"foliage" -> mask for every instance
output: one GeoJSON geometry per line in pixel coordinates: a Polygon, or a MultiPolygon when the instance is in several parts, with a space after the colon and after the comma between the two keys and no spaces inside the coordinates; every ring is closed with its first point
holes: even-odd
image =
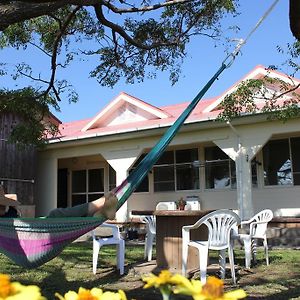
{"type": "Polygon", "coordinates": [[[178,209],[185,206],[186,204],[186,202],[183,198],[182,196],[180,199],[175,201],[177,209],[178,209]]]}
{"type": "Polygon", "coordinates": [[[30,88],[23,88],[25,89],[12,91],[10,90],[0,90],[0,115],[10,114],[14,115],[18,120],[14,122],[14,126],[9,137],[9,142],[13,143],[17,143],[18,146],[35,145],[39,147],[44,146],[46,138],[48,134],[52,136],[57,133],[57,127],[53,124],[49,118],[51,117],[49,111],[48,104],[53,102],[52,100],[47,94],[42,97],[37,97],[37,92],[30,88]]]}
{"type": "Polygon", "coordinates": [[[286,122],[289,119],[300,115],[300,110],[299,105],[300,99],[300,95],[299,91],[300,85],[299,81],[290,76],[287,81],[279,78],[270,77],[268,72],[267,75],[262,78],[256,79],[249,79],[241,82],[235,91],[230,94],[226,95],[223,101],[218,107],[221,111],[218,116],[218,120],[229,121],[235,118],[244,115],[260,113],[267,113],[269,119],[278,119],[286,122]]]}
{"type": "MultiPolygon", "coordinates": [[[[2,1],[0,5],[0,49],[16,49],[20,57],[21,51],[34,50],[35,55],[44,56],[48,63],[36,67],[33,63],[27,64],[21,56],[19,60],[13,68],[5,62],[0,62],[1,67],[0,76],[11,76],[26,90],[31,89],[36,92],[35,99],[39,99],[50,109],[59,110],[59,104],[61,100],[66,98],[70,102],[76,102],[79,97],[69,81],[61,74],[76,59],[85,62],[92,59],[95,64],[90,72],[90,76],[98,81],[101,85],[111,87],[121,80],[131,84],[142,81],[146,78],[154,78],[158,71],[169,72],[169,78],[173,84],[177,81],[180,75],[180,67],[187,54],[186,49],[188,44],[193,37],[197,36],[216,40],[222,35],[221,20],[229,14],[237,15],[239,0],[185,0],[157,2],[150,0],[112,2],[104,0],[82,0],[34,1],[2,1]],[[47,97],[52,101],[43,101],[47,97]]],[[[291,59],[286,62],[295,72],[299,70],[299,66],[296,60],[299,56],[299,42],[288,46],[287,53],[291,59]]],[[[297,9],[293,9],[290,16],[296,22],[291,22],[291,30],[297,38],[298,24],[297,9]]],[[[20,142],[39,143],[47,136],[34,133],[31,139],[21,138],[20,142]]],[[[295,103],[287,103],[284,108],[285,118],[295,115],[295,103]]],[[[238,103],[238,108],[227,116],[236,117],[242,103],[238,103]]],[[[290,0],[291,5],[299,6],[298,0],[290,0]]],[[[19,141],[20,132],[13,137],[14,141],[19,141]]],[[[0,89],[6,91],[5,80],[1,80],[3,85],[0,89]]],[[[270,105],[265,111],[273,111],[274,106],[270,105]]],[[[249,109],[253,105],[249,101],[249,109]]],[[[15,96],[20,94],[17,89],[15,96]]],[[[226,99],[232,103],[236,101],[226,99]]]]}
{"type": "MultiPolygon", "coordinates": [[[[221,35],[220,20],[229,14],[236,14],[238,0],[202,0],[194,1],[186,0],[158,2],[149,0],[119,2],[101,1],[68,1],[7,1],[0,5],[0,49],[14,49],[20,52],[30,50],[38,56],[42,56],[49,61],[48,65],[34,66],[34,63],[26,63],[21,56],[14,67],[2,62],[0,76],[10,76],[26,89],[38,91],[37,96],[42,99],[49,96],[53,101],[41,101],[50,108],[59,109],[59,102],[66,97],[71,102],[78,101],[78,96],[70,83],[60,74],[76,59],[86,61],[92,58],[95,63],[94,67],[90,72],[90,76],[98,81],[101,85],[112,87],[121,79],[130,84],[142,81],[146,78],[154,78],[157,71],[168,71],[170,79],[174,84],[178,79],[180,74],[180,66],[186,54],[186,47],[192,36],[201,36],[216,39],[221,35]]],[[[1,80],[4,86],[6,80],[1,80]]],[[[16,91],[16,98],[20,92],[16,91]]]]}
{"type": "MultiPolygon", "coordinates": [[[[117,7],[112,4],[100,1],[91,7],[66,5],[56,11],[52,11],[47,14],[18,23],[12,24],[3,30],[0,36],[0,48],[10,47],[18,49],[34,46],[51,59],[52,76],[57,67],[66,67],[77,55],[84,56],[97,56],[99,63],[89,74],[98,80],[100,84],[113,87],[120,79],[125,79],[129,83],[143,80],[145,76],[154,77],[154,71],[146,71],[149,66],[154,67],[154,70],[170,70],[170,79],[174,82],[178,79],[179,65],[186,54],[185,49],[190,37],[196,35],[203,35],[215,38],[220,34],[219,22],[226,13],[235,13],[237,1],[223,0],[214,1],[210,0],[186,1],[170,2],[152,5],[151,1],[136,3],[123,2],[121,6],[117,7]],[[58,62],[58,54],[61,62],[58,62]]],[[[16,76],[25,76],[45,84],[53,85],[50,89],[55,89],[54,82],[34,77],[30,65],[20,64],[17,68],[16,76]]]]}

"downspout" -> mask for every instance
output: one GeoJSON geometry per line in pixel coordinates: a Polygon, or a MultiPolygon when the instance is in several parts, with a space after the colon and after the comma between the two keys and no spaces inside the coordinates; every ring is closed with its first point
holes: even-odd
{"type": "MultiPolygon", "coordinates": [[[[239,162],[237,171],[239,176],[238,175],[239,185],[238,184],[239,188],[238,194],[240,206],[241,210],[240,208],[239,214],[242,220],[244,219],[243,202],[243,188],[242,171],[242,167],[241,162],[239,162]]],[[[242,146],[241,142],[241,138],[235,127],[230,123],[230,121],[225,122],[227,123],[236,136],[237,137],[237,141],[238,151],[237,150],[238,155],[238,159],[240,159],[240,153],[242,146]]]]}

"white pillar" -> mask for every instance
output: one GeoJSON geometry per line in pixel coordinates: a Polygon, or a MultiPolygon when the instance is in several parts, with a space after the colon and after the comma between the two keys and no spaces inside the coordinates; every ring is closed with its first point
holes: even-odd
{"type": "Polygon", "coordinates": [[[252,194],[252,180],[251,161],[270,137],[270,133],[258,132],[249,132],[249,130],[241,130],[237,131],[231,124],[230,125],[233,134],[227,139],[214,141],[214,143],[226,153],[231,159],[235,161],[236,167],[237,193],[237,203],[241,219],[246,220],[253,216],[254,212],[252,194]]]}
{"type": "Polygon", "coordinates": [[[252,186],[251,161],[249,161],[249,155],[244,153],[244,151],[240,151],[236,157],[235,163],[236,165],[236,169],[237,191],[238,195],[237,200],[239,213],[241,220],[247,220],[253,216],[253,211],[252,190],[252,186]]]}
{"type": "MultiPolygon", "coordinates": [[[[134,162],[136,158],[137,157],[132,157],[130,158],[109,159],[107,161],[116,172],[116,184],[117,186],[121,184],[127,177],[129,168],[131,167],[134,162]]],[[[127,200],[121,207],[117,212],[116,217],[117,221],[119,222],[123,222],[127,221],[128,213],[128,205],[127,200]]]]}
{"type": "Polygon", "coordinates": [[[44,216],[48,215],[49,211],[57,207],[57,158],[51,157],[44,158],[43,155],[39,155],[38,160],[38,164],[36,180],[36,193],[35,197],[36,201],[36,216],[44,216]]]}

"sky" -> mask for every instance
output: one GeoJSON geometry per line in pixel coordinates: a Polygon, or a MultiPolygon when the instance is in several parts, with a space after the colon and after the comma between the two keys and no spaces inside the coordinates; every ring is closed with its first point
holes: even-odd
{"type": "MultiPolygon", "coordinates": [[[[169,73],[158,73],[156,79],[146,80],[142,83],[137,83],[132,85],[120,82],[113,88],[100,86],[95,79],[89,77],[89,72],[93,67],[88,63],[76,63],[69,67],[64,75],[74,86],[79,96],[79,102],[70,104],[64,99],[60,104],[62,112],[54,112],[55,116],[63,122],[69,122],[93,117],[121,92],[125,92],[155,106],[162,106],[191,101],[220,66],[226,55],[223,45],[216,48],[213,41],[208,38],[202,37],[193,39],[188,48],[188,55],[183,64],[181,75],[178,81],[173,87],[168,79],[169,73]]],[[[270,14],[263,22],[243,47],[240,54],[235,60],[232,66],[224,71],[204,97],[208,98],[218,96],[258,65],[277,65],[284,61],[284,56],[278,53],[277,45],[283,46],[294,41],[289,28],[288,9],[288,0],[280,0],[270,14]]],[[[241,0],[239,11],[242,13],[232,21],[242,30],[236,34],[235,39],[245,38],[275,0],[241,0]]],[[[20,51],[5,50],[0,52],[0,60],[13,63],[20,58],[20,51]]],[[[33,57],[29,50],[21,54],[24,58],[30,59],[31,63],[46,68],[50,67],[37,56],[33,57]]],[[[224,28],[233,20],[224,20],[224,28]]]]}

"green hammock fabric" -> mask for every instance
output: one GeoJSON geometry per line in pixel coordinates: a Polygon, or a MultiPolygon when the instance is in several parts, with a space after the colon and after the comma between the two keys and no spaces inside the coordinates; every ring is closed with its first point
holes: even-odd
{"type": "MultiPolygon", "coordinates": [[[[6,255],[16,263],[27,268],[33,268],[41,265],[52,259],[60,253],[66,245],[87,232],[95,228],[104,222],[106,218],[92,218],[83,217],[79,218],[63,218],[5,219],[0,219],[0,251],[6,255]]],[[[116,195],[118,199],[118,209],[122,206],[129,197],[136,189],[169,144],[185,121],[209,88],[218,77],[228,66],[224,61],[221,66],[212,78],[208,82],[158,142],[139,164],[135,170],[117,187],[113,191],[116,195]]]]}

